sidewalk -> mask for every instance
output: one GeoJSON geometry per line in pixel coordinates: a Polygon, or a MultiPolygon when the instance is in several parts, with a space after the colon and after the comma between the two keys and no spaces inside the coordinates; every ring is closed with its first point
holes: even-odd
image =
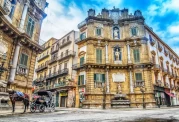
{"type": "MultiPolygon", "coordinates": [[[[0,117],[3,117],[11,115],[23,114],[24,109],[16,109],[14,113],[12,113],[12,110],[1,110],[0,113],[0,117]]],[[[29,113],[30,111],[31,110],[27,110],[26,113],[29,113]]]]}

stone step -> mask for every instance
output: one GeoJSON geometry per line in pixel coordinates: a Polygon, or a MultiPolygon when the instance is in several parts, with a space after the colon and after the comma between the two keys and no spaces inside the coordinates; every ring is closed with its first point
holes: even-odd
{"type": "Polygon", "coordinates": [[[114,106],[113,104],[112,108],[130,108],[130,106],[128,105],[119,105],[121,106],[116,105],[114,106]]]}

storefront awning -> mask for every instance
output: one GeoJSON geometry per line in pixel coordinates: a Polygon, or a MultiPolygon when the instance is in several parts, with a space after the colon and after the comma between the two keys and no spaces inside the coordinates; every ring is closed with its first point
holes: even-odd
{"type": "Polygon", "coordinates": [[[175,97],[173,94],[165,91],[165,93],[171,97],[175,97]]]}

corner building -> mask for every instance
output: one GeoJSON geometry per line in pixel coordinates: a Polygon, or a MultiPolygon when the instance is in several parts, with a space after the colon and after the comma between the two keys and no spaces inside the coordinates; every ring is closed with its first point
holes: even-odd
{"type": "Polygon", "coordinates": [[[47,16],[44,10],[49,4],[44,0],[1,0],[0,3],[0,62],[6,70],[1,72],[0,83],[0,107],[7,107],[8,105],[9,96],[6,90],[10,88],[11,89],[20,91],[31,95],[33,75],[34,75],[35,61],[37,55],[43,48],[39,44],[39,39],[41,27],[43,19],[47,16]]]}
{"type": "Polygon", "coordinates": [[[143,94],[146,107],[156,107],[156,105],[165,106],[178,105],[178,82],[179,78],[178,75],[179,59],[176,53],[166,44],[145,24],[145,20],[140,10],[136,10],[133,14],[128,15],[128,9],[123,9],[113,8],[112,10],[102,9],[101,14],[95,15],[95,10],[89,9],[87,18],[82,22],[78,24],[78,26],[80,33],[80,38],[75,42],[78,46],[78,63],[73,66],[73,70],[77,71],[78,79],[78,85],[76,93],[76,107],[91,108],[101,108],[104,104],[107,108],[111,108],[113,99],[115,95],[120,93],[126,95],[125,99],[129,99],[131,107],[142,107],[143,103],[143,94]],[[143,90],[144,94],[140,91],[143,90]]]}

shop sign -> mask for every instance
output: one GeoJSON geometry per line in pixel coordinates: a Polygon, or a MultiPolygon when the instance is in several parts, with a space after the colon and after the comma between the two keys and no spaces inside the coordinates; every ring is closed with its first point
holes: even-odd
{"type": "Polygon", "coordinates": [[[61,94],[60,92],[60,96],[67,96],[67,92],[62,92],[61,94]]]}

